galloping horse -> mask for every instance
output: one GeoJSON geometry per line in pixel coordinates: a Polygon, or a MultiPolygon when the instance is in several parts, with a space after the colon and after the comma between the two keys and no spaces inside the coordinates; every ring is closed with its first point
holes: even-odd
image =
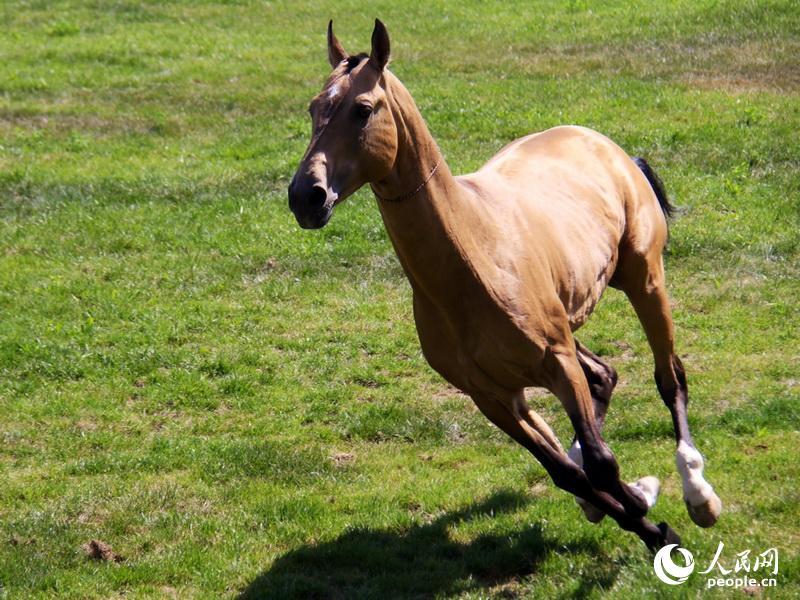
{"type": "Polygon", "coordinates": [[[635,532],[652,550],[680,540],[666,522],[656,526],[644,517],[655,502],[659,487],[657,478],[647,476],[632,484],[621,482],[617,461],[600,434],[617,376],[615,370],[573,338],[573,333],[584,323],[608,285],[622,290],[628,297],[646,333],[654,358],[657,389],[672,415],[677,442],[676,461],[690,518],[701,527],[713,526],[721,511],[721,501],[703,477],[703,458],[694,445],[687,421],[687,388],[684,367],[674,351],[673,325],[665,284],[662,253],[667,237],[668,202],[661,182],[643,159],[633,159],[605,136],[580,126],[557,127],[512,141],[475,173],[453,176],[407,89],[387,68],[391,46],[385,26],[376,19],[370,54],[348,55],[328,25],[328,57],[333,70],[322,92],[310,102],[314,134],[289,187],[289,204],[301,228],[322,228],[329,220],[335,206],[369,182],[392,243],[412,287],[414,316],[424,356],[437,373],[471,397],[484,415],[538,458],[557,486],[573,494],[589,519],[595,523],[608,514],[624,529],[635,532]],[[523,390],[533,386],[546,388],[559,398],[574,427],[575,437],[568,454],[545,421],[528,407],[523,390]]]}

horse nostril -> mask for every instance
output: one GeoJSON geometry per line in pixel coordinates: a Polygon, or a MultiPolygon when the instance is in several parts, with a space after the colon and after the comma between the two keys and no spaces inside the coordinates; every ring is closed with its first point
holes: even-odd
{"type": "Polygon", "coordinates": [[[312,188],[308,198],[308,202],[309,208],[314,209],[318,209],[322,207],[325,203],[327,199],[327,190],[321,186],[315,184],[312,188]]]}

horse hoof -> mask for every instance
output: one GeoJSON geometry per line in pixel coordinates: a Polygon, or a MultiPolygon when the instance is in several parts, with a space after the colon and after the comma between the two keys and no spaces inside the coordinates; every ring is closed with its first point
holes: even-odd
{"type": "Polygon", "coordinates": [[[713,526],[717,521],[722,509],[722,504],[720,499],[716,493],[712,492],[711,497],[703,503],[695,506],[686,501],[687,510],[690,517],[694,523],[701,527],[706,528],[713,526]]]}
{"type": "Polygon", "coordinates": [[[637,489],[644,497],[647,504],[648,512],[656,503],[660,489],[660,482],[655,476],[645,476],[635,482],[628,484],[632,487],[637,489]]]}
{"type": "Polygon", "coordinates": [[[586,518],[592,523],[599,523],[605,517],[605,513],[590,503],[584,500],[576,498],[576,501],[583,511],[586,518]]]}
{"type": "Polygon", "coordinates": [[[681,538],[666,522],[662,522],[657,526],[662,533],[664,540],[662,546],[672,544],[677,544],[679,547],[681,544],[681,538]]]}
{"type": "Polygon", "coordinates": [[[661,548],[668,545],[673,544],[681,545],[681,537],[665,522],[661,522],[657,527],[660,533],[655,540],[647,544],[649,548],[652,552],[656,552],[661,548]]]}

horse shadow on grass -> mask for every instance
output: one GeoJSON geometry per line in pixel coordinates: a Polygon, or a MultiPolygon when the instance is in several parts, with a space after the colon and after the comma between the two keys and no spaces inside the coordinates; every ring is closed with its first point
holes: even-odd
{"type": "MultiPolygon", "coordinates": [[[[500,491],[484,501],[442,515],[426,524],[415,525],[405,530],[359,528],[350,530],[331,541],[306,545],[291,551],[276,559],[272,566],[253,580],[239,596],[239,600],[276,598],[420,598],[481,591],[507,597],[516,597],[519,580],[537,572],[539,565],[552,554],[604,556],[596,541],[585,538],[568,543],[548,537],[537,523],[515,533],[483,534],[464,544],[450,538],[448,527],[473,519],[518,510],[531,501],[521,494],[500,491]]],[[[584,597],[596,588],[607,589],[617,577],[618,569],[611,561],[603,561],[604,566],[593,573],[565,573],[573,582],[567,596],[584,597]]]]}

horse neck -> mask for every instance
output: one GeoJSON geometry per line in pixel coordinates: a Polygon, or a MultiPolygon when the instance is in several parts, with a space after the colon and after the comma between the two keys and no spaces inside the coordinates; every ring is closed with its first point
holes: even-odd
{"type": "Polygon", "coordinates": [[[402,265],[414,289],[438,300],[447,296],[450,290],[448,274],[466,267],[462,244],[457,243],[458,222],[465,223],[471,221],[472,198],[470,192],[455,179],[409,93],[396,78],[387,73],[387,82],[390,87],[390,103],[398,133],[398,150],[393,170],[385,179],[372,185],[387,231],[402,265]],[[404,197],[420,187],[419,191],[404,197]],[[400,201],[391,201],[400,196],[400,201]]]}

